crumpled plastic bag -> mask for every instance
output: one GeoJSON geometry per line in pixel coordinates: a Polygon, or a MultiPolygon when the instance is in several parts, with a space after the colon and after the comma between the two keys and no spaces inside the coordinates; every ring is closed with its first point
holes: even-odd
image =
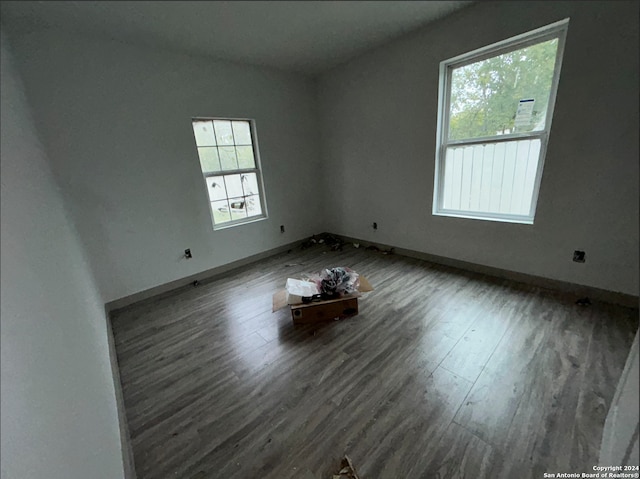
{"type": "Polygon", "coordinates": [[[341,296],[357,292],[359,285],[359,274],[347,267],[335,267],[333,268],[326,268],[322,270],[320,274],[313,275],[310,279],[315,282],[321,294],[325,297],[332,297],[341,296]]]}

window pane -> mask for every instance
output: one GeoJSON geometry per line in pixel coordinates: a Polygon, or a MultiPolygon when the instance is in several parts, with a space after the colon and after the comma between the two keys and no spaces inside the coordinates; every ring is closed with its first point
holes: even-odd
{"type": "Polygon", "coordinates": [[[225,180],[228,196],[230,198],[235,197],[239,197],[244,196],[241,181],[241,175],[237,174],[238,175],[226,175],[225,180]]]}
{"type": "Polygon", "coordinates": [[[210,177],[206,178],[207,188],[209,195],[210,201],[214,201],[226,199],[227,195],[224,180],[222,176],[218,176],[216,177],[210,177]]]}
{"type": "Polygon", "coordinates": [[[554,39],[453,69],[451,76],[451,91],[449,117],[449,140],[455,140],[492,136],[545,129],[546,116],[552,84],[558,40],[554,39]],[[524,106],[519,104],[525,99],[524,106]],[[519,105],[521,110],[517,116],[519,105]]]}
{"type": "Polygon", "coordinates": [[[250,126],[248,121],[233,121],[232,126],[234,135],[235,145],[251,145],[252,143],[251,139],[250,126]]]}
{"type": "Polygon", "coordinates": [[[219,153],[221,166],[222,170],[237,170],[238,166],[236,158],[235,148],[231,146],[232,147],[219,147],[219,153]]]}
{"type": "Polygon", "coordinates": [[[205,173],[210,172],[215,172],[220,170],[220,164],[218,156],[218,152],[216,147],[198,147],[198,153],[199,157],[202,171],[205,173]]]}
{"type": "Polygon", "coordinates": [[[253,146],[237,146],[236,149],[238,161],[239,168],[244,169],[255,168],[255,164],[253,152],[253,146]]]}
{"type": "Polygon", "coordinates": [[[254,173],[246,173],[241,175],[242,184],[244,193],[244,195],[251,195],[258,194],[259,192],[257,179],[257,175],[254,173]]]}
{"type": "Polygon", "coordinates": [[[214,120],[214,125],[216,138],[219,145],[233,145],[233,135],[231,125],[231,121],[227,120],[214,120]]]}
{"type": "Polygon", "coordinates": [[[499,214],[529,215],[540,151],[541,141],[538,139],[522,140],[483,145],[456,146],[447,148],[444,167],[443,197],[443,209],[499,214]]]}
{"type": "Polygon", "coordinates": [[[227,200],[221,201],[211,202],[211,206],[214,218],[214,222],[216,225],[227,222],[231,221],[231,215],[228,204],[227,200]]]}
{"type": "Polygon", "coordinates": [[[193,128],[197,147],[198,146],[212,146],[216,145],[216,140],[214,134],[213,125],[212,121],[193,120],[193,128]]]}
{"type": "Polygon", "coordinates": [[[258,195],[255,195],[246,197],[246,204],[247,212],[248,216],[258,216],[262,214],[260,199],[258,195]]]}

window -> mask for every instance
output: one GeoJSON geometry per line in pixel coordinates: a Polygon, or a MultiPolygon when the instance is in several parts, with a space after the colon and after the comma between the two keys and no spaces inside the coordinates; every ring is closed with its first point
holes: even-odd
{"type": "Polygon", "coordinates": [[[252,120],[226,119],[214,119],[194,118],[192,124],[199,158],[209,197],[214,229],[241,224],[266,217],[265,203],[255,137],[255,128],[252,120]]]}
{"type": "Polygon", "coordinates": [[[439,215],[533,224],[546,147],[548,142],[564,44],[568,23],[566,19],[553,24],[443,62],[440,66],[438,137],[433,213],[439,215]]]}

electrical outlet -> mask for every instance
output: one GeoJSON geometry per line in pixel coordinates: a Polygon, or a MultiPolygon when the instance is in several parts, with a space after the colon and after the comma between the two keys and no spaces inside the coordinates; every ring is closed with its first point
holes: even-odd
{"type": "Polygon", "coordinates": [[[575,250],[573,256],[573,261],[575,262],[584,263],[585,261],[585,252],[583,251],[575,250]]]}
{"type": "Polygon", "coordinates": [[[185,249],[185,255],[184,253],[185,258],[189,259],[192,258],[192,254],[190,249],[185,249]]]}
{"type": "Polygon", "coordinates": [[[377,230],[378,229],[378,225],[377,222],[373,222],[372,226],[374,230],[377,230]]]}

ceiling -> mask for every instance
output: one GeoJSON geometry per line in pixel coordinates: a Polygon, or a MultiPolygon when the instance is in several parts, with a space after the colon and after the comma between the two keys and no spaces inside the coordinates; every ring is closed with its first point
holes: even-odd
{"type": "Polygon", "coordinates": [[[52,28],[110,38],[127,43],[157,47],[222,59],[271,67],[314,75],[331,68],[363,52],[445,16],[471,3],[466,1],[103,1],[1,1],[0,5],[1,21],[8,34],[52,28]]]}

